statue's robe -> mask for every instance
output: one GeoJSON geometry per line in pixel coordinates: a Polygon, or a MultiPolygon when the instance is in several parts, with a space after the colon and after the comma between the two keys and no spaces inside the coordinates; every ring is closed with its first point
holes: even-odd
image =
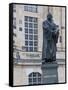
{"type": "Polygon", "coordinates": [[[59,31],[58,33],[58,30],[56,34],[55,31],[56,30],[57,30],[56,26],[57,26],[55,23],[51,22],[51,23],[47,20],[46,19],[43,23],[43,44],[42,57],[43,60],[48,60],[55,61],[56,59],[56,53],[57,47],[56,49],[56,44],[58,40],[59,31]]]}

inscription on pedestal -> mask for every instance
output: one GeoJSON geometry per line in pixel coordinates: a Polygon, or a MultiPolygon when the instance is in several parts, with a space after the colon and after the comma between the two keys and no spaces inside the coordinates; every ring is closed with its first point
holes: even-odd
{"type": "Polygon", "coordinates": [[[51,84],[58,83],[58,64],[56,63],[47,63],[44,65],[42,65],[42,84],[51,84]]]}

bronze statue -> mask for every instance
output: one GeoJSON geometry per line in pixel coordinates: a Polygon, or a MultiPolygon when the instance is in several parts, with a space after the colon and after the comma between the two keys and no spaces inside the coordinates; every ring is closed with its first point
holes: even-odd
{"type": "Polygon", "coordinates": [[[56,47],[56,43],[58,42],[59,30],[59,26],[54,23],[52,14],[50,13],[48,13],[47,18],[47,20],[43,21],[43,44],[42,57],[42,63],[49,62],[57,61],[56,60],[56,52],[57,48],[56,47]]]}

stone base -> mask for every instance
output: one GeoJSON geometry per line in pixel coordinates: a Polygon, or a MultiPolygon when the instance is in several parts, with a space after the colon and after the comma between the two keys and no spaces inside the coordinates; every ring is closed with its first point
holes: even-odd
{"type": "Polygon", "coordinates": [[[58,69],[57,71],[58,67],[58,64],[55,62],[52,62],[48,63],[42,64],[42,84],[51,84],[58,83],[58,69]]]}

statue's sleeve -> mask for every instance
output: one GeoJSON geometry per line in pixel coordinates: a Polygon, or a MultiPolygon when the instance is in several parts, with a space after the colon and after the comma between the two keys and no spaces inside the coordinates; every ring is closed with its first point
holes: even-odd
{"type": "Polygon", "coordinates": [[[43,22],[43,29],[49,30],[49,27],[46,22],[47,21],[43,22]]]}
{"type": "Polygon", "coordinates": [[[58,30],[56,37],[56,44],[58,42],[59,32],[58,30]]]}
{"type": "Polygon", "coordinates": [[[52,33],[54,32],[49,26],[46,20],[45,22],[44,20],[43,25],[43,29],[52,33]]]}

